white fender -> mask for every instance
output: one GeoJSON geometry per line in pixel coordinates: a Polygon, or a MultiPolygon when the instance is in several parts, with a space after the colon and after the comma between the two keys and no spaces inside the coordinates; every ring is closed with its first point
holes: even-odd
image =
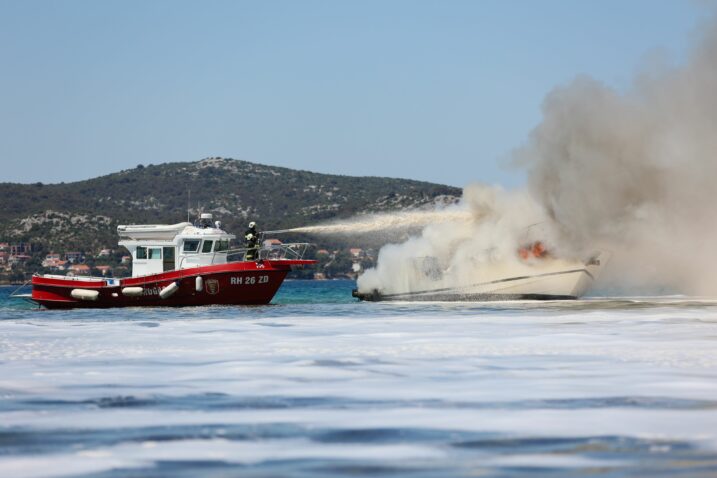
{"type": "Polygon", "coordinates": [[[175,293],[179,288],[179,287],[176,282],[172,282],[172,283],[162,289],[159,294],[160,298],[165,299],[169,297],[175,293]]]}
{"type": "Polygon", "coordinates": [[[203,289],[203,279],[201,276],[197,276],[195,282],[195,288],[196,292],[201,292],[203,289]]]}
{"type": "Polygon", "coordinates": [[[124,287],[121,291],[123,295],[131,297],[135,297],[140,296],[143,294],[143,288],[141,287],[124,287]]]}
{"type": "Polygon", "coordinates": [[[81,289],[73,289],[71,292],[71,297],[81,300],[93,301],[97,300],[99,295],[99,291],[95,290],[81,289]]]}

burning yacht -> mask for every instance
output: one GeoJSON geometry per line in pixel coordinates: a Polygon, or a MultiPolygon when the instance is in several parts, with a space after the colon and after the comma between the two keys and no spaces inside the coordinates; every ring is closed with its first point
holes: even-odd
{"type": "Polygon", "coordinates": [[[364,301],[481,301],[504,300],[563,300],[576,299],[584,295],[596,278],[608,257],[607,253],[596,253],[585,261],[560,259],[550,255],[540,241],[518,249],[515,262],[497,261],[480,264],[480,271],[470,278],[456,276],[450,268],[444,268],[435,257],[416,258],[408,268],[409,272],[402,282],[382,289],[354,290],[353,296],[364,301]]]}

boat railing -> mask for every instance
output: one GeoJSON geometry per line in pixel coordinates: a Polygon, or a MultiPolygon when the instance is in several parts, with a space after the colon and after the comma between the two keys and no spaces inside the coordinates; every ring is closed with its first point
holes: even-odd
{"type": "Polygon", "coordinates": [[[27,299],[31,298],[32,294],[28,293],[24,294],[20,292],[21,290],[31,284],[31,280],[28,280],[14,290],[13,291],[9,296],[10,298],[23,299],[27,299]]]}
{"type": "Polygon", "coordinates": [[[270,245],[259,250],[259,258],[263,260],[265,259],[272,260],[302,260],[310,245],[309,243],[289,243],[285,244],[270,245]]]}
{"type": "MultiPolygon", "coordinates": [[[[256,256],[253,260],[302,260],[311,244],[308,243],[285,243],[260,247],[256,252],[256,256]]],[[[236,262],[247,261],[247,254],[250,248],[239,248],[226,251],[227,257],[227,262],[236,262]]]]}
{"type": "Polygon", "coordinates": [[[47,274],[43,274],[42,277],[49,279],[56,279],[70,281],[96,282],[103,282],[107,280],[107,277],[88,276],[80,275],[69,275],[47,274]]]}

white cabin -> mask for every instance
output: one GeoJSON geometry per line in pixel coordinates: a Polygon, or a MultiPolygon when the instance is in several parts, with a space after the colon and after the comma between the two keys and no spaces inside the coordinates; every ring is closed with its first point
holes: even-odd
{"type": "Polygon", "coordinates": [[[121,225],[116,228],[120,237],[119,245],[128,249],[132,257],[132,276],[134,277],[215,264],[226,264],[229,242],[236,237],[222,230],[220,222],[213,223],[211,214],[201,214],[200,223],[195,226],[188,222],[171,225],[121,225]]]}

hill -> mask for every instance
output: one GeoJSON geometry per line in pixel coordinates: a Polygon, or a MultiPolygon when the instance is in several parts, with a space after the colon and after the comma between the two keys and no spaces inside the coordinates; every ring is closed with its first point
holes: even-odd
{"type": "MultiPolygon", "coordinates": [[[[24,184],[0,183],[0,242],[17,243],[32,243],[34,252],[74,250],[92,252],[116,245],[116,228],[117,224],[173,223],[187,220],[188,190],[191,196],[190,213],[193,219],[200,212],[211,212],[232,232],[241,233],[249,220],[256,220],[262,230],[283,229],[366,213],[419,207],[436,202],[452,202],[462,192],[458,188],[411,180],[376,177],[355,177],[323,174],[257,164],[239,160],[220,158],[208,158],[200,161],[143,166],[84,181],[55,184],[24,184]]],[[[324,246],[332,246],[331,239],[324,246]]]]}

